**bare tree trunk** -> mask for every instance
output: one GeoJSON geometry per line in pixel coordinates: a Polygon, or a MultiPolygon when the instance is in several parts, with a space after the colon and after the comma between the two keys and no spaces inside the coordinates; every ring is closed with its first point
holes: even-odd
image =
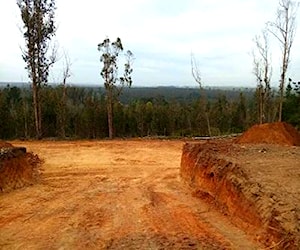
{"type": "Polygon", "coordinates": [[[66,97],[66,89],[67,77],[68,79],[71,75],[70,69],[71,65],[71,62],[69,57],[66,51],[64,51],[64,60],[65,66],[64,64],[63,80],[62,84],[63,90],[61,102],[60,119],[60,136],[63,138],[65,138],[66,116],[66,108],[67,104],[66,97]]]}
{"type": "Polygon", "coordinates": [[[278,118],[278,122],[281,122],[282,120],[282,113],[283,99],[284,99],[283,96],[283,84],[279,84],[281,85],[280,88],[279,104],[279,111],[278,118]]]}
{"type": "Polygon", "coordinates": [[[201,105],[203,105],[208,131],[210,138],[211,136],[211,131],[209,118],[208,113],[206,110],[206,107],[204,107],[206,105],[207,101],[206,95],[204,90],[202,86],[202,81],[199,67],[197,62],[193,54],[191,54],[191,67],[192,75],[195,81],[199,84],[200,90],[200,102],[202,102],[201,105]]]}
{"type": "Polygon", "coordinates": [[[62,108],[61,113],[62,111],[61,118],[61,137],[64,138],[66,137],[65,131],[66,119],[66,85],[65,87],[66,83],[64,78],[63,86],[63,90],[62,103],[62,108]]]}
{"type": "Polygon", "coordinates": [[[39,131],[38,135],[38,139],[41,139],[42,137],[42,114],[41,101],[40,90],[38,87],[38,94],[37,92],[38,100],[38,131],[39,131]]]}
{"type": "MultiPolygon", "coordinates": [[[[278,121],[281,122],[282,120],[282,109],[284,98],[284,93],[285,81],[286,69],[283,69],[282,71],[280,83],[280,87],[279,89],[280,93],[278,94],[280,94],[279,99],[279,110],[278,121]]],[[[285,60],[286,56],[286,53],[284,53],[284,59],[283,59],[285,62],[286,58],[285,60]]],[[[286,67],[285,64],[286,63],[283,63],[283,67],[286,67]]]]}
{"type": "Polygon", "coordinates": [[[206,120],[207,127],[207,131],[208,131],[210,137],[212,136],[211,133],[211,129],[210,124],[209,115],[206,109],[207,99],[205,91],[201,86],[200,91],[200,97],[202,101],[201,100],[202,104],[201,105],[203,106],[206,120]]]}
{"type": "Polygon", "coordinates": [[[259,123],[261,124],[263,123],[264,111],[264,103],[263,92],[263,88],[262,85],[259,89],[259,123]]]}
{"type": "Polygon", "coordinates": [[[261,98],[260,101],[260,115],[259,113],[260,119],[259,120],[260,124],[263,124],[263,102],[261,98]]]}
{"type": "Polygon", "coordinates": [[[287,69],[288,62],[287,55],[287,49],[284,49],[283,55],[282,68],[281,78],[280,82],[280,86],[279,91],[280,91],[279,102],[279,110],[278,121],[281,122],[282,120],[282,109],[284,98],[285,81],[287,69]]]}
{"type": "Polygon", "coordinates": [[[269,107],[270,102],[269,97],[270,99],[270,81],[272,72],[272,68],[270,65],[270,61],[271,59],[269,53],[269,43],[267,30],[263,30],[261,36],[255,36],[254,42],[256,47],[253,51],[253,72],[256,78],[257,82],[257,91],[258,113],[258,117],[259,125],[269,120],[268,118],[270,113],[270,105],[269,107]]]}
{"type": "Polygon", "coordinates": [[[113,96],[112,89],[107,89],[108,93],[107,94],[107,107],[108,123],[109,135],[109,139],[113,139],[114,135],[113,126],[113,96]]]}
{"type": "Polygon", "coordinates": [[[208,112],[205,112],[206,116],[207,123],[209,135],[211,137],[212,136],[211,131],[210,122],[208,114],[208,112]]]}
{"type": "Polygon", "coordinates": [[[27,117],[28,113],[28,104],[27,104],[24,92],[24,91],[23,89],[22,98],[23,113],[24,115],[24,136],[27,140],[28,136],[28,115],[27,117]]]}
{"type": "Polygon", "coordinates": [[[36,135],[37,139],[40,139],[41,137],[41,122],[40,115],[41,113],[39,101],[38,87],[36,83],[34,81],[32,85],[33,87],[33,105],[34,111],[35,123],[36,135]]]}
{"type": "Polygon", "coordinates": [[[28,126],[27,113],[27,109],[24,108],[24,115],[25,113],[24,120],[24,136],[27,140],[28,136],[28,126]]]}
{"type": "Polygon", "coordinates": [[[58,117],[59,127],[59,134],[61,138],[65,138],[66,137],[65,133],[66,119],[66,80],[65,75],[63,80],[62,87],[62,96],[59,105],[58,117]]]}

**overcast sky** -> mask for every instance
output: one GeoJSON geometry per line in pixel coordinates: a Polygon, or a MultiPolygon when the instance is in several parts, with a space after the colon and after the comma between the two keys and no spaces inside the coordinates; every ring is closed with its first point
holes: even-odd
{"type": "MultiPolygon", "coordinates": [[[[252,73],[252,59],[253,39],[264,27],[266,22],[274,20],[278,3],[276,0],[149,0],[87,0],[83,1],[57,0],[56,22],[58,27],[56,38],[61,50],[67,51],[72,62],[70,83],[84,83],[103,84],[100,74],[101,65],[99,60],[100,54],[97,49],[97,44],[101,42],[107,37],[113,40],[120,36],[125,48],[131,50],[135,55],[133,80],[135,86],[156,86],[160,85],[185,86],[197,86],[191,75],[190,56],[192,51],[198,61],[204,86],[255,86],[255,79],[252,73]]],[[[13,81],[28,81],[27,74],[24,68],[25,64],[21,57],[20,47],[24,43],[22,35],[19,29],[22,25],[18,8],[15,0],[0,0],[0,9],[1,44],[0,49],[0,82],[13,81]]],[[[300,30],[297,31],[293,46],[289,76],[300,81],[300,30]]],[[[280,50],[275,40],[272,44],[272,59],[274,70],[272,81],[276,86],[279,78],[280,50]]],[[[62,59],[51,72],[49,82],[60,81],[62,77],[62,59]]]]}

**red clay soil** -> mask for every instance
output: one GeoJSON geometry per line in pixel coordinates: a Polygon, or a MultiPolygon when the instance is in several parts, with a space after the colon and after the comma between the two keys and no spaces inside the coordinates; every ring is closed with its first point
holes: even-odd
{"type": "Polygon", "coordinates": [[[174,140],[107,140],[103,141],[26,141],[12,142],[16,145],[24,146],[42,156],[45,160],[43,176],[38,184],[22,189],[0,195],[0,249],[127,249],[162,249],[166,250],[181,249],[195,250],[200,249],[214,250],[251,249],[263,249],[262,245],[257,243],[242,230],[233,224],[228,217],[197,197],[191,196],[191,189],[178,178],[183,141],[174,140]]]}
{"type": "Polygon", "coordinates": [[[275,144],[293,146],[300,146],[300,133],[291,125],[287,123],[283,122],[277,122],[275,123],[268,123],[256,125],[253,126],[244,133],[238,138],[236,142],[241,144],[248,143],[253,143],[257,144],[258,143],[275,144]]]}
{"type": "Polygon", "coordinates": [[[188,143],[184,146],[181,161],[181,176],[194,190],[194,195],[209,202],[231,217],[233,222],[251,234],[260,242],[270,249],[299,249],[300,241],[300,212],[299,208],[300,204],[300,185],[299,181],[300,173],[300,151],[298,147],[291,148],[284,146],[263,145],[263,150],[261,150],[262,145],[257,145],[241,146],[232,142],[216,141],[194,144],[188,143]]]}
{"type": "Polygon", "coordinates": [[[15,189],[34,184],[37,181],[40,174],[40,167],[42,163],[38,156],[30,152],[26,152],[26,148],[22,147],[15,147],[11,144],[0,140],[0,192],[8,192],[15,189]]]}
{"type": "Polygon", "coordinates": [[[2,148],[13,147],[13,145],[7,142],[0,140],[0,150],[2,148]]]}

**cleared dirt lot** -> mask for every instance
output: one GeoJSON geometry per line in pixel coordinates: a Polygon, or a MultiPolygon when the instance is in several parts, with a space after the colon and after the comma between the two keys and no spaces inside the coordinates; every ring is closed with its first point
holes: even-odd
{"type": "Polygon", "coordinates": [[[128,141],[114,140],[116,141],[85,141],[63,142],[48,141],[34,142],[23,142],[17,141],[11,142],[16,146],[23,146],[36,153],[45,160],[43,175],[39,184],[7,193],[0,194],[0,249],[6,249],[82,249],[86,248],[91,249],[261,249],[260,245],[231,223],[229,218],[216,211],[213,206],[191,195],[191,190],[181,180],[179,173],[183,141],[132,140],[128,141]]]}

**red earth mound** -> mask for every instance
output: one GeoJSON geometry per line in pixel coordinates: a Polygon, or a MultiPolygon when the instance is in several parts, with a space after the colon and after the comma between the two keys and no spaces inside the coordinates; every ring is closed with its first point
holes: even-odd
{"type": "Polygon", "coordinates": [[[283,122],[278,122],[274,123],[268,123],[256,125],[253,126],[245,132],[238,138],[237,138],[236,142],[241,144],[246,143],[251,143],[256,144],[258,143],[275,144],[293,146],[300,146],[300,133],[291,125],[287,123],[283,122]]]}
{"type": "Polygon", "coordinates": [[[7,192],[11,190],[34,184],[37,180],[39,176],[40,172],[40,167],[42,163],[38,156],[30,152],[26,152],[26,148],[22,147],[15,147],[11,144],[0,140],[0,192],[3,191],[7,192]]]}

